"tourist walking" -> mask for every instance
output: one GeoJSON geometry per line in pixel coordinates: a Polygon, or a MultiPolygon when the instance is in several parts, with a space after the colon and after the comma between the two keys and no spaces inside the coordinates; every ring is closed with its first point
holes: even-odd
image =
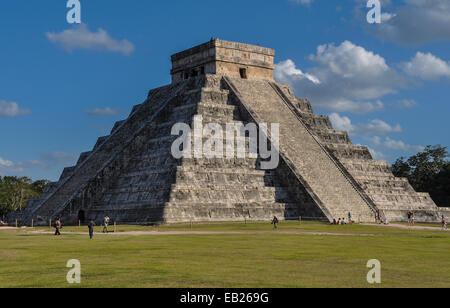
{"type": "Polygon", "coordinates": [[[411,220],[412,218],[412,214],[409,210],[407,214],[408,218],[408,226],[411,226],[412,224],[412,220],[411,220]]]}
{"type": "Polygon", "coordinates": [[[277,229],[279,221],[277,217],[275,215],[272,221],[273,226],[274,224],[274,229],[277,229]]]}
{"type": "Polygon", "coordinates": [[[61,221],[60,218],[57,218],[55,222],[55,226],[54,224],[55,230],[55,236],[59,236],[61,235],[60,231],[62,227],[61,221]]]}
{"type": "Polygon", "coordinates": [[[348,223],[351,225],[353,222],[351,212],[349,212],[348,215],[348,223]]]}
{"type": "Polygon", "coordinates": [[[94,228],[96,224],[95,223],[94,221],[90,221],[88,224],[89,232],[89,236],[92,241],[94,233],[94,228]]]}
{"type": "Polygon", "coordinates": [[[104,217],[103,228],[103,233],[108,233],[108,226],[110,222],[110,218],[107,216],[104,217]]]}
{"type": "Polygon", "coordinates": [[[415,216],[414,212],[411,212],[411,225],[414,226],[415,226],[415,216]]]}
{"type": "Polygon", "coordinates": [[[447,222],[443,214],[442,216],[442,220],[441,218],[442,226],[442,230],[447,230],[447,222]]]}

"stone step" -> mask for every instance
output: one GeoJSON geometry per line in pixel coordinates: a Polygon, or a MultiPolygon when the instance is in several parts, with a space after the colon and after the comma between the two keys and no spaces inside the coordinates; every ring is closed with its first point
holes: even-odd
{"type": "Polygon", "coordinates": [[[90,155],[92,154],[92,151],[87,151],[89,152],[84,152],[80,154],[79,158],[76,164],[77,166],[83,163],[89,156],[90,155]]]}
{"type": "Polygon", "coordinates": [[[129,204],[126,206],[116,208],[104,207],[99,207],[89,211],[87,214],[88,218],[96,220],[100,223],[106,212],[115,221],[119,223],[134,222],[132,223],[147,222],[161,222],[161,218],[164,214],[164,222],[170,223],[183,222],[232,221],[265,221],[270,222],[274,216],[284,219],[293,219],[297,220],[299,216],[299,208],[297,204],[286,204],[273,202],[253,203],[222,203],[218,202],[212,203],[172,203],[149,203],[145,204],[141,203],[129,204]]]}
{"type": "Polygon", "coordinates": [[[111,131],[111,135],[112,134],[118,130],[123,123],[125,123],[126,120],[120,120],[122,121],[117,121],[114,125],[111,131]]]}
{"type": "Polygon", "coordinates": [[[206,185],[225,184],[244,184],[251,183],[255,185],[274,186],[280,183],[275,175],[269,175],[262,173],[252,173],[250,169],[245,169],[241,168],[234,172],[224,171],[221,169],[202,170],[201,172],[191,171],[182,171],[179,169],[176,176],[177,183],[181,183],[183,182],[206,185]]]}
{"type": "Polygon", "coordinates": [[[326,143],[322,143],[326,146],[333,155],[339,159],[363,159],[372,160],[372,157],[368,148],[364,146],[359,146],[351,144],[344,144],[326,143]]]}
{"type": "Polygon", "coordinates": [[[299,112],[306,113],[313,113],[313,109],[309,100],[305,98],[297,98],[294,93],[291,89],[289,85],[282,84],[278,84],[279,87],[288,98],[293,102],[294,106],[299,112]]]}
{"type": "Polygon", "coordinates": [[[340,158],[340,160],[346,167],[349,171],[356,171],[373,172],[390,173],[392,176],[392,173],[389,166],[387,162],[378,161],[363,159],[364,160],[358,159],[350,159],[340,158]]]}
{"type": "Polygon", "coordinates": [[[243,184],[238,186],[231,184],[223,184],[195,185],[195,183],[185,183],[169,184],[150,182],[140,182],[138,185],[118,186],[108,189],[107,194],[115,195],[122,194],[140,194],[153,193],[153,192],[169,190],[173,192],[193,192],[206,195],[207,192],[225,192],[229,193],[238,192],[248,193],[253,192],[260,192],[267,193],[284,192],[289,189],[284,187],[265,186],[264,183],[254,183],[250,185],[243,184]]]}
{"type": "Polygon", "coordinates": [[[110,136],[105,136],[98,138],[98,139],[93,149],[94,150],[95,150],[101,146],[110,136]]]}
{"type": "Polygon", "coordinates": [[[313,130],[330,129],[334,129],[328,116],[313,114],[315,113],[305,112],[298,112],[303,121],[307,126],[313,130]]]}
{"type": "Polygon", "coordinates": [[[75,170],[76,166],[71,166],[73,167],[68,167],[64,168],[64,169],[59,179],[60,182],[73,175],[73,174],[75,170]]]}
{"type": "Polygon", "coordinates": [[[347,133],[342,131],[338,131],[330,129],[316,129],[318,130],[314,130],[314,132],[319,138],[323,143],[344,144],[351,145],[351,141],[347,133]]]}
{"type": "MultiPolygon", "coordinates": [[[[244,152],[242,153],[248,154],[250,149],[249,145],[251,140],[247,137],[238,137],[235,135],[234,139],[234,143],[230,142],[233,140],[227,140],[224,132],[224,138],[217,144],[222,145],[222,149],[217,149],[223,156],[227,156],[227,145],[229,144],[233,145],[233,151],[236,157],[237,154],[238,146],[244,146],[244,152]]],[[[172,146],[179,136],[169,135],[170,136],[165,136],[153,138],[146,141],[148,147],[162,150],[167,151],[171,150],[172,146]]],[[[212,136],[209,136],[204,134],[200,144],[199,143],[200,148],[198,148],[204,152],[200,152],[200,154],[204,154],[206,157],[206,150],[210,150],[215,151],[215,147],[211,148],[210,145],[213,145],[211,140],[212,136]]],[[[195,151],[196,151],[195,144],[198,141],[194,141],[194,135],[191,138],[191,155],[194,155],[195,151]]],[[[257,151],[254,151],[250,153],[257,155],[257,151]]],[[[210,154],[215,156],[215,153],[210,154]]],[[[257,142],[257,140],[254,141],[257,142]]]]}
{"type": "Polygon", "coordinates": [[[372,190],[375,191],[387,190],[390,191],[396,191],[408,193],[415,193],[414,189],[407,183],[402,182],[395,184],[391,182],[387,182],[375,183],[373,181],[369,183],[365,182],[366,183],[361,183],[361,187],[366,191],[372,190]]]}
{"type": "Polygon", "coordinates": [[[396,179],[396,177],[390,172],[391,173],[382,172],[376,173],[378,172],[371,172],[357,171],[359,172],[354,171],[350,171],[350,172],[354,178],[360,182],[365,182],[374,180],[383,181],[392,181],[396,179]]]}
{"type": "Polygon", "coordinates": [[[377,200],[376,203],[379,209],[388,210],[406,210],[404,209],[413,210],[428,210],[432,211],[436,209],[436,208],[437,207],[433,206],[433,203],[425,202],[420,201],[410,202],[410,200],[398,200],[391,198],[393,199],[389,199],[377,200]]]}
{"type": "Polygon", "coordinates": [[[184,100],[186,104],[196,103],[199,102],[203,102],[207,103],[211,102],[215,104],[219,104],[228,105],[228,99],[229,91],[220,89],[212,88],[200,88],[198,89],[194,89],[183,94],[184,100]]]}
{"type": "Polygon", "coordinates": [[[194,170],[198,168],[216,169],[231,168],[238,168],[257,169],[257,159],[249,158],[215,158],[211,159],[207,158],[197,159],[194,158],[190,159],[182,159],[182,167],[186,170],[194,170]]]}

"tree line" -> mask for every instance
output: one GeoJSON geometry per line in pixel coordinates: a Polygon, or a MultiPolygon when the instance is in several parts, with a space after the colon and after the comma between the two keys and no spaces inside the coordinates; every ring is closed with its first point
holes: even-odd
{"type": "Polygon", "coordinates": [[[421,152],[407,159],[403,157],[399,158],[392,166],[392,170],[395,176],[407,178],[415,190],[419,192],[428,192],[436,204],[441,207],[450,207],[450,167],[449,154],[446,147],[439,145],[434,146],[428,146],[421,152]]]}
{"type": "Polygon", "coordinates": [[[5,177],[0,176],[0,218],[3,219],[11,213],[11,212],[23,210],[27,205],[30,198],[39,196],[43,193],[44,189],[48,182],[47,180],[39,180],[33,182],[30,178],[26,177],[5,176],[5,177]]]}

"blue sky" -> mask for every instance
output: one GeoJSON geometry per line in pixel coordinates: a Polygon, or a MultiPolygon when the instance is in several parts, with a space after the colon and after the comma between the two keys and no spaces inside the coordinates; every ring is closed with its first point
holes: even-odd
{"type": "Polygon", "coordinates": [[[412,0],[382,1],[382,24],[369,25],[366,20],[366,0],[335,0],[203,1],[117,1],[81,0],[82,26],[73,26],[66,22],[66,0],[27,1],[19,0],[2,0],[0,4],[0,174],[57,180],[64,167],[75,163],[80,153],[91,149],[99,137],[107,134],[116,121],[126,118],[132,107],[145,99],[148,90],[170,83],[170,55],[206,41],[212,37],[261,45],[276,49],[276,77],[278,81],[290,84],[298,96],[310,98],[317,113],[329,115],[337,128],[350,131],[355,144],[369,145],[377,159],[393,162],[397,157],[414,154],[424,146],[438,144],[449,146],[450,42],[450,4],[448,0],[412,0]]]}

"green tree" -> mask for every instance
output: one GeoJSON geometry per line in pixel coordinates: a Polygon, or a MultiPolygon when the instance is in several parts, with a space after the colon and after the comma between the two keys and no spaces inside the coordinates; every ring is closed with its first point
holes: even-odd
{"type": "Polygon", "coordinates": [[[406,162],[404,157],[400,157],[402,158],[397,159],[395,163],[392,166],[392,172],[398,177],[409,178],[409,177],[411,174],[411,168],[407,161],[406,162]]]}
{"type": "Polygon", "coordinates": [[[44,189],[49,182],[48,180],[39,180],[32,183],[32,187],[33,191],[39,194],[40,196],[43,193],[44,189]]]}
{"type": "Polygon", "coordinates": [[[449,154],[446,147],[439,145],[435,146],[428,146],[422,151],[411,157],[407,161],[403,157],[397,160],[392,166],[392,170],[395,176],[400,177],[406,177],[416,191],[423,192],[429,192],[435,203],[439,206],[450,206],[450,169],[449,154]]]}
{"type": "Polygon", "coordinates": [[[1,177],[0,175],[0,216],[5,216],[9,215],[12,211],[19,211],[23,210],[26,206],[30,198],[38,196],[42,194],[44,188],[48,181],[42,180],[34,182],[28,177],[19,177],[9,176],[1,177]]]}

